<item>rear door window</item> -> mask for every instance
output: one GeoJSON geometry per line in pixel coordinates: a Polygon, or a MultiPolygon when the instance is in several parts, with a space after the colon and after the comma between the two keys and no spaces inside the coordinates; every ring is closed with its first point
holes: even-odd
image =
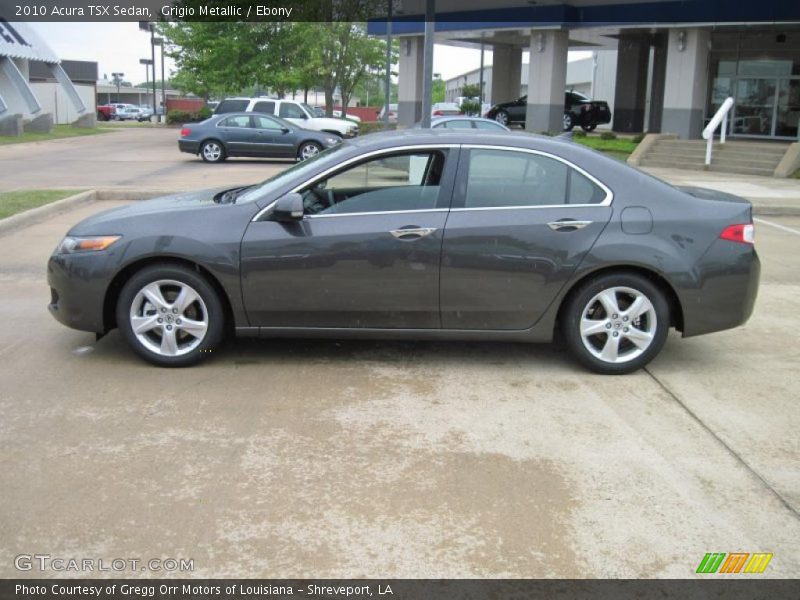
{"type": "Polygon", "coordinates": [[[251,127],[250,117],[245,115],[237,115],[223,120],[220,124],[221,127],[236,128],[247,128],[251,127]]]}
{"type": "Polygon", "coordinates": [[[563,205],[568,204],[599,204],[606,198],[605,191],[581,173],[560,160],[539,154],[508,150],[472,149],[470,153],[465,202],[465,208],[490,208],[563,205]]]}
{"type": "Polygon", "coordinates": [[[255,103],[253,108],[253,112],[268,114],[274,114],[275,105],[275,101],[259,101],[255,103]]]}

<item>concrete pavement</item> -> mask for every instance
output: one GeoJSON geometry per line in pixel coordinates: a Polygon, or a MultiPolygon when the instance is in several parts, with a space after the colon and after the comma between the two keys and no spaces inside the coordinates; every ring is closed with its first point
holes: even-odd
{"type": "Polygon", "coordinates": [[[0,146],[0,192],[21,189],[81,189],[115,187],[162,189],[172,191],[180,191],[258,182],[285,168],[292,162],[286,160],[250,159],[236,158],[219,165],[208,165],[197,157],[179,151],[177,145],[180,130],[173,128],[120,128],[105,134],[48,141],[0,146]]]}
{"type": "Polygon", "coordinates": [[[53,576],[58,573],[17,572],[12,557],[21,553],[74,557],[194,558],[194,575],[212,577],[691,577],[706,551],[774,552],[764,577],[800,577],[800,414],[797,410],[797,332],[800,320],[800,218],[771,218],[757,224],[757,242],[763,265],[762,285],[753,318],[741,329],[683,340],[672,334],[659,358],[644,371],[624,377],[600,377],[581,370],[559,348],[510,344],[299,341],[241,341],[227,344],[206,365],[186,370],[156,370],[135,358],[115,331],[96,343],[91,335],[64,328],[47,314],[48,291],[44,278],[45,260],[64,232],[78,219],[119,203],[99,202],[0,237],[0,289],[4,318],[0,346],[0,577],[53,576]]]}

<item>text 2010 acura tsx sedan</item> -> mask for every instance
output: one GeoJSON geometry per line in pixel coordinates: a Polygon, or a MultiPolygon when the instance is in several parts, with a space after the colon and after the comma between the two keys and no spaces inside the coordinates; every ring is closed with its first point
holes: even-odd
{"type": "Polygon", "coordinates": [[[457,131],[412,131],[371,135],[336,146],[253,187],[182,194],[138,203],[94,215],[72,228],[51,257],[48,266],[52,314],[65,325],[102,334],[117,326],[136,352],[156,365],[185,366],[196,362],[219,343],[228,329],[242,336],[347,337],[550,341],[558,331],[580,363],[600,373],[626,373],[643,366],[661,350],[671,326],[690,336],[734,327],[747,321],[756,299],[760,267],[754,247],[751,204],[734,196],[701,189],[679,189],[578,145],[545,137],[457,131]]]}

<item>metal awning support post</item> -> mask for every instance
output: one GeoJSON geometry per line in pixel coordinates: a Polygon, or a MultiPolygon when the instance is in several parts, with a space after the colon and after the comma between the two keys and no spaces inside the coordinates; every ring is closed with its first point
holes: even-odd
{"type": "Polygon", "coordinates": [[[81,114],[87,111],[87,109],[73,83],[61,65],[57,63],[48,63],[48,67],[49,67],[53,76],[64,90],[79,114],[81,114]]]}
{"type": "Polygon", "coordinates": [[[41,106],[27,81],[11,58],[7,57],[0,57],[0,67],[20,94],[28,107],[29,113],[34,114],[42,110],[41,106]]]}

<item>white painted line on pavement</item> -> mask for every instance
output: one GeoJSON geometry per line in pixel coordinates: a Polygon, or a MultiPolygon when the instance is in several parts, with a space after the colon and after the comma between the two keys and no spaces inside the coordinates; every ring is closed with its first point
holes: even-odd
{"type": "Polygon", "coordinates": [[[800,235],[800,230],[795,229],[791,228],[759,218],[754,218],[753,220],[758,223],[768,225],[787,232],[792,233],[796,235],[800,235]]]}

